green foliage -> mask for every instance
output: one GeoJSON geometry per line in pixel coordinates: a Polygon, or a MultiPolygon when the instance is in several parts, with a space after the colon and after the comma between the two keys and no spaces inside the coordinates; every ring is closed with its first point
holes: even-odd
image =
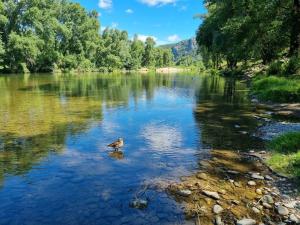
{"type": "Polygon", "coordinates": [[[292,153],[296,152],[300,150],[300,132],[291,132],[293,133],[288,133],[277,138],[276,138],[269,143],[269,148],[270,148],[275,151],[281,153],[292,153]]]}
{"type": "Polygon", "coordinates": [[[98,69],[104,71],[110,71],[122,69],[138,69],[143,65],[149,67],[169,65],[170,61],[169,53],[164,52],[156,49],[154,40],[148,39],[145,47],[143,42],[139,41],[137,36],[134,41],[129,40],[127,32],[113,29],[106,29],[101,36],[100,31],[100,26],[98,18],[98,13],[95,11],[87,12],[79,3],[74,3],[68,0],[34,0],[20,1],[8,0],[0,2],[0,68],[4,72],[34,72],[79,71],[84,71],[98,69]]]}
{"type": "Polygon", "coordinates": [[[283,71],[283,62],[279,61],[275,61],[271,63],[270,63],[269,67],[267,71],[267,74],[272,75],[282,75],[283,71]]]}
{"type": "MultiPolygon", "coordinates": [[[[227,62],[228,68],[233,69],[237,67],[238,62],[244,62],[248,60],[261,60],[265,65],[287,53],[288,48],[291,55],[297,55],[300,47],[300,31],[299,27],[300,15],[300,6],[299,1],[290,0],[284,1],[254,0],[226,0],[222,1],[214,0],[205,0],[208,12],[198,30],[196,38],[206,65],[218,68],[223,61],[227,62]]],[[[273,67],[271,69],[279,69],[273,67]]]]}
{"type": "Polygon", "coordinates": [[[282,102],[296,102],[300,101],[300,84],[299,79],[289,79],[282,77],[277,77],[271,76],[269,77],[265,77],[254,80],[252,88],[252,93],[258,97],[260,99],[265,101],[282,102]]]}
{"type": "Polygon", "coordinates": [[[289,75],[293,75],[297,74],[300,75],[300,57],[298,57],[294,56],[290,58],[286,65],[284,70],[284,74],[289,75]]]}
{"type": "Polygon", "coordinates": [[[268,161],[268,164],[274,169],[285,174],[286,174],[300,178],[300,132],[291,132],[293,133],[288,133],[276,138],[269,143],[269,148],[275,152],[268,161]]]}

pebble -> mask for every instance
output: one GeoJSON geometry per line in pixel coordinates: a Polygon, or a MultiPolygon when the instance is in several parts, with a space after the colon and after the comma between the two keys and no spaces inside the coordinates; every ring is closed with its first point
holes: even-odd
{"type": "Polygon", "coordinates": [[[290,221],[297,224],[300,223],[300,221],[298,217],[294,214],[291,214],[289,218],[290,221]]]}
{"type": "Polygon", "coordinates": [[[274,180],[271,176],[267,175],[265,177],[266,180],[273,181],[274,180]]]}
{"type": "Polygon", "coordinates": [[[177,193],[182,196],[185,197],[187,197],[191,195],[192,193],[193,192],[187,189],[185,190],[179,190],[177,193]]]}
{"type": "Polygon", "coordinates": [[[149,203],[145,200],[137,199],[138,200],[134,200],[130,205],[132,205],[130,206],[134,208],[141,209],[147,208],[148,204],[149,203]]]}
{"type": "Polygon", "coordinates": [[[234,205],[239,205],[241,203],[237,200],[233,200],[232,203],[236,204],[234,205]]]}
{"type": "Polygon", "coordinates": [[[203,193],[207,196],[217,200],[221,199],[220,198],[219,194],[217,192],[205,191],[204,189],[203,193]]]}
{"type": "Polygon", "coordinates": [[[219,205],[214,205],[213,210],[214,213],[216,214],[220,214],[223,210],[223,208],[219,205]]]}
{"type": "Polygon", "coordinates": [[[262,176],[256,173],[254,173],[254,175],[253,173],[251,177],[254,179],[262,180],[266,179],[262,176]]]}
{"type": "Polygon", "coordinates": [[[256,221],[252,219],[243,219],[238,221],[237,220],[237,225],[255,225],[256,223],[256,221]]]}
{"type": "Polygon", "coordinates": [[[207,175],[204,173],[200,173],[195,176],[199,179],[207,180],[207,175]]]}
{"type": "Polygon", "coordinates": [[[249,181],[248,184],[250,186],[256,186],[256,182],[254,181],[249,181]]]}
{"type": "Polygon", "coordinates": [[[223,224],[222,220],[220,216],[216,216],[215,220],[215,224],[218,225],[224,225],[224,222],[223,224]]]}
{"type": "Polygon", "coordinates": [[[258,208],[254,207],[252,209],[254,213],[259,214],[260,212],[260,210],[258,208]]]}
{"type": "Polygon", "coordinates": [[[285,216],[289,214],[289,210],[285,207],[280,205],[280,206],[277,207],[277,211],[279,215],[285,216]]]}
{"type": "Polygon", "coordinates": [[[273,207],[269,204],[265,202],[264,201],[263,205],[265,208],[270,209],[273,207]]]}
{"type": "Polygon", "coordinates": [[[225,195],[227,193],[226,190],[222,189],[218,191],[219,193],[225,195]]]}
{"type": "Polygon", "coordinates": [[[274,204],[274,200],[273,200],[272,196],[268,195],[266,195],[263,197],[263,201],[269,204],[274,204]]]}
{"type": "Polygon", "coordinates": [[[234,185],[237,187],[241,187],[241,184],[237,182],[234,182],[234,185]]]}
{"type": "Polygon", "coordinates": [[[231,170],[228,170],[227,173],[234,175],[236,175],[241,174],[237,171],[231,170]]]}
{"type": "Polygon", "coordinates": [[[259,195],[262,195],[263,194],[261,189],[256,189],[256,193],[259,195]]]}

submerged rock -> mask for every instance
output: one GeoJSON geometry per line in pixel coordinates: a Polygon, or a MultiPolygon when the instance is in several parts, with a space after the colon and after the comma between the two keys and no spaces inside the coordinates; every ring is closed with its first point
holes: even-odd
{"type": "Polygon", "coordinates": [[[259,214],[260,212],[260,210],[258,208],[254,207],[253,206],[252,210],[254,213],[259,214]]]}
{"type": "Polygon", "coordinates": [[[214,213],[216,214],[220,214],[223,210],[223,208],[219,205],[214,205],[213,210],[214,213]]]}
{"type": "Polygon", "coordinates": [[[264,177],[256,173],[253,173],[251,176],[253,179],[264,180],[264,177]]]}
{"type": "Polygon", "coordinates": [[[199,173],[195,176],[199,179],[207,180],[207,175],[204,173],[199,173]]]}
{"type": "Polygon", "coordinates": [[[300,221],[298,217],[294,214],[291,214],[289,218],[290,221],[297,224],[300,223],[300,221]]]}
{"type": "Polygon", "coordinates": [[[205,191],[204,189],[203,193],[207,196],[217,200],[221,199],[220,198],[219,194],[217,192],[205,191]]]}
{"type": "Polygon", "coordinates": [[[130,203],[131,208],[132,207],[138,209],[142,209],[147,208],[148,204],[148,201],[140,199],[137,199],[133,201],[130,203]]]}
{"type": "Polygon", "coordinates": [[[180,190],[176,193],[184,197],[187,197],[191,195],[192,193],[193,192],[187,189],[183,190],[180,190]]]}
{"type": "Polygon", "coordinates": [[[263,193],[261,189],[256,189],[256,192],[258,195],[262,195],[263,193]]]}
{"type": "Polygon", "coordinates": [[[243,219],[238,221],[237,220],[237,225],[255,225],[256,223],[256,221],[252,219],[243,219]]]}
{"type": "Polygon", "coordinates": [[[268,195],[265,195],[263,198],[263,202],[270,204],[274,204],[274,200],[273,200],[272,196],[268,195]]]}
{"type": "Polygon", "coordinates": [[[289,210],[285,207],[280,205],[277,207],[277,211],[279,215],[285,216],[289,214],[289,210]]]}
{"type": "Polygon", "coordinates": [[[216,216],[215,220],[215,224],[218,225],[224,225],[224,222],[223,224],[222,220],[220,216],[216,216]]]}

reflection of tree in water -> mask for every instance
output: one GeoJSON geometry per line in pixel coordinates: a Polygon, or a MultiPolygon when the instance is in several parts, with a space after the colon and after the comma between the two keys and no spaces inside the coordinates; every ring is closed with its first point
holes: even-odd
{"type": "Polygon", "coordinates": [[[247,92],[245,92],[245,86],[237,81],[216,76],[203,77],[203,81],[200,88],[196,94],[196,99],[197,105],[194,111],[194,116],[200,127],[201,131],[201,136],[203,144],[213,148],[224,149],[224,148],[229,149],[244,150],[262,147],[262,142],[250,135],[256,130],[257,121],[251,116],[251,107],[247,101],[247,92]]]}
{"type": "Polygon", "coordinates": [[[172,88],[176,87],[185,88],[190,88],[191,84],[196,85],[192,77],[187,76],[149,75],[134,74],[129,76],[122,74],[109,75],[61,76],[6,76],[0,77],[0,153],[0,181],[7,174],[21,175],[27,172],[51,153],[59,153],[63,151],[65,141],[68,135],[83,132],[89,128],[93,122],[99,122],[102,118],[102,107],[104,103],[107,107],[126,106],[132,97],[136,103],[145,96],[147,100],[152,100],[156,88],[163,87],[172,88]]]}

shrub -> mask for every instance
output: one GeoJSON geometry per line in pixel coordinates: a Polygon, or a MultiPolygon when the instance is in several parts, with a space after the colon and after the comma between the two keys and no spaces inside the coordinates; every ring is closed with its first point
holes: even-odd
{"type": "Polygon", "coordinates": [[[280,61],[276,61],[272,62],[269,66],[269,67],[267,71],[268,74],[273,75],[279,75],[283,73],[283,63],[280,61]]]}
{"type": "Polygon", "coordinates": [[[291,58],[290,58],[286,65],[285,66],[284,70],[284,74],[288,75],[292,75],[299,74],[300,72],[300,58],[295,56],[291,58]]]}

